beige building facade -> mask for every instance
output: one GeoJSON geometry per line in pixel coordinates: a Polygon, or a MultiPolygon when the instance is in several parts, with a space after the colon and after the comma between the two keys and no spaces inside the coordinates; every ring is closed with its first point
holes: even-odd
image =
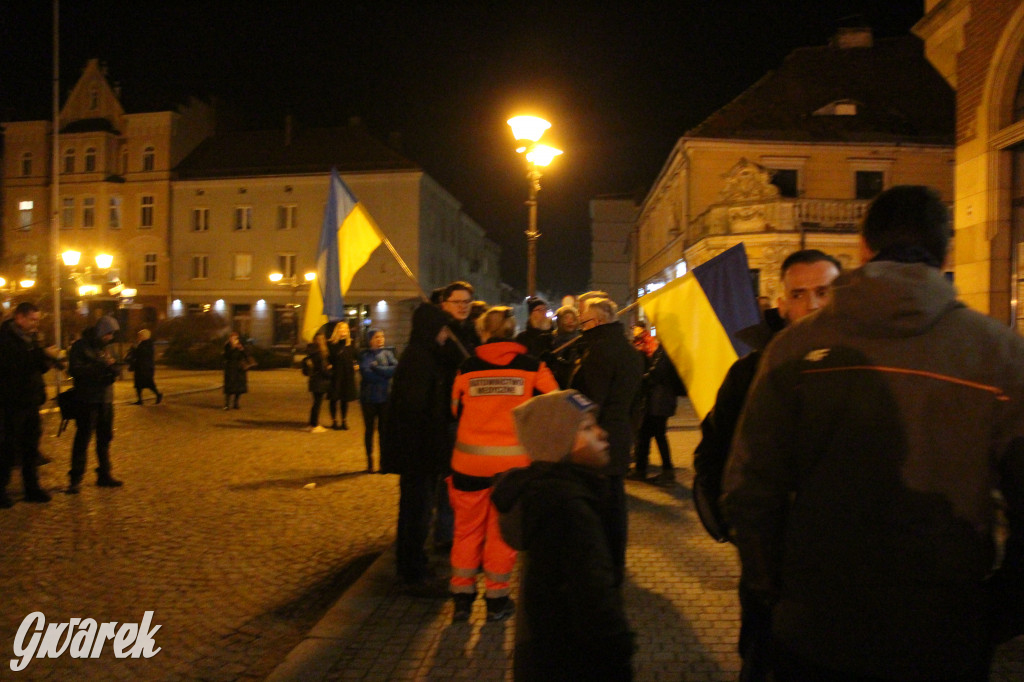
{"type": "Polygon", "coordinates": [[[839,33],[829,46],[796,50],[775,70],[678,141],[642,206],[636,222],[634,272],[637,296],[650,292],[739,242],[745,245],[755,291],[773,304],[780,293],[779,268],[790,252],[814,247],[837,257],[845,267],[859,266],[858,225],[870,200],[885,188],[900,184],[926,184],[937,188],[947,202],[953,199],[952,92],[924,59],[921,43],[913,38],[875,40],[869,29],[851,29],[839,33]]]}
{"type": "Polygon", "coordinates": [[[956,249],[953,257],[956,281],[964,302],[1024,332],[1024,309],[1020,304],[1024,278],[1024,77],[1024,3],[1019,0],[925,0],[925,15],[913,31],[925,41],[928,59],[956,91],[955,204],[956,249]]]}
{"type": "Polygon", "coordinates": [[[608,292],[615,302],[628,301],[633,296],[634,284],[631,266],[633,255],[632,233],[639,211],[639,206],[632,196],[608,196],[592,199],[589,205],[592,241],[591,274],[588,289],[608,292]]]}

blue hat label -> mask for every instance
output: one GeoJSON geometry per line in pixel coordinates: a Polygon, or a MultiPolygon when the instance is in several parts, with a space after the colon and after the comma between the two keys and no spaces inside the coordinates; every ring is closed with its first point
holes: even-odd
{"type": "Polygon", "coordinates": [[[586,411],[594,408],[595,404],[579,391],[567,396],[567,401],[570,403],[580,411],[586,411]]]}

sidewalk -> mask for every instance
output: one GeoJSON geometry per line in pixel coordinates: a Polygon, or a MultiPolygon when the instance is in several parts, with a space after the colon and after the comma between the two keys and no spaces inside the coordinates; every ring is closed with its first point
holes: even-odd
{"type": "MultiPolygon", "coordinates": [[[[626,482],[631,516],[625,593],[627,616],[638,638],[633,665],[636,680],[683,680],[697,682],[723,682],[736,680],[741,664],[735,649],[739,628],[739,609],[736,591],[740,571],[734,547],[716,543],[706,535],[694,511],[690,494],[693,451],[700,438],[699,423],[689,404],[683,400],[679,413],[669,421],[669,439],[680,485],[667,490],[643,482],[626,482]]],[[[451,624],[451,601],[415,599],[401,594],[395,584],[394,549],[387,550],[349,589],[267,679],[273,682],[321,680],[510,680],[515,621],[486,623],[484,601],[478,600],[469,623],[451,624]]],[[[992,682],[1024,681],[1024,637],[1001,647],[993,667],[992,682]]],[[[447,557],[435,557],[435,567],[443,575],[447,557]]],[[[513,580],[513,599],[517,593],[518,571],[513,580]]],[[[660,461],[652,452],[652,463],[660,461]]]]}
{"type": "MultiPolygon", "coordinates": [[[[223,384],[223,372],[219,370],[189,370],[163,367],[158,365],[155,377],[156,384],[166,399],[173,396],[205,391],[220,390],[223,384]]],[[[114,404],[131,404],[137,400],[133,382],[133,375],[129,372],[125,371],[120,379],[114,383],[114,404]]],[[[40,412],[44,414],[59,411],[54,401],[57,389],[51,373],[44,376],[47,381],[47,404],[40,412]]],[[[73,384],[73,380],[62,372],[61,390],[68,390],[73,384]]],[[[145,405],[152,405],[156,397],[149,390],[145,390],[143,398],[145,405]]]]}

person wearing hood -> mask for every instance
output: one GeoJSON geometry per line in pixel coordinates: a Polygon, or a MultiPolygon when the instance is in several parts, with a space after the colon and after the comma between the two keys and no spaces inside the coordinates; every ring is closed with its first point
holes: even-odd
{"type": "Polygon", "coordinates": [[[743,588],[770,614],[773,675],[778,680],[987,680],[995,644],[1024,631],[1024,338],[996,320],[965,307],[942,271],[951,233],[949,211],[936,191],[922,186],[897,186],[883,192],[869,206],[861,230],[863,266],[836,279],[830,300],[818,313],[779,333],[765,351],[740,420],[725,473],[723,507],[741,558],[743,588]],[[1007,520],[1005,533],[996,533],[997,506],[1002,506],[1007,520]]]}
{"type": "Polygon", "coordinates": [[[406,592],[414,596],[444,599],[447,595],[446,586],[431,574],[424,545],[429,534],[440,482],[450,469],[451,447],[448,432],[449,417],[448,370],[446,365],[449,355],[444,348],[451,332],[448,327],[449,317],[436,305],[424,301],[413,313],[409,340],[395,368],[381,436],[381,472],[399,474],[400,493],[396,543],[397,572],[406,592]]]}
{"type": "Polygon", "coordinates": [[[391,349],[385,347],[386,340],[384,331],[380,329],[370,329],[367,333],[370,347],[360,354],[359,362],[361,379],[360,386],[360,403],[364,424],[364,444],[367,462],[367,473],[374,472],[373,457],[374,429],[380,438],[384,428],[384,409],[387,402],[391,381],[396,369],[397,361],[391,349]]]}
{"type": "Polygon", "coordinates": [[[532,461],[527,468],[513,469],[500,477],[491,498],[500,515],[501,532],[511,545],[522,552],[520,591],[521,610],[517,613],[513,665],[515,680],[631,680],[631,657],[634,650],[634,636],[626,619],[611,543],[615,525],[609,481],[601,472],[609,462],[607,434],[596,422],[598,406],[575,390],[552,392],[529,400],[513,410],[516,434],[532,461]]]}
{"type": "Polygon", "coordinates": [[[114,383],[120,376],[124,365],[106,350],[120,328],[116,319],[109,315],[103,315],[94,326],[85,329],[81,337],[72,344],[69,353],[69,373],[73,380],[77,404],[75,419],[76,428],[72,448],[70,478],[67,494],[77,494],[86,469],[88,446],[95,433],[95,448],[98,461],[97,474],[97,485],[101,487],[120,487],[123,482],[113,477],[109,451],[113,435],[113,409],[114,383]]]}
{"type": "Polygon", "coordinates": [[[40,457],[39,444],[42,432],[39,408],[47,401],[43,375],[52,367],[59,366],[57,347],[43,348],[36,335],[41,314],[38,305],[24,301],[16,306],[12,317],[0,325],[0,398],[0,502],[0,508],[10,508],[13,503],[6,492],[13,466],[21,464],[25,502],[46,503],[52,498],[40,485],[37,472],[37,463],[40,457]]]}
{"type": "MultiPolygon", "coordinates": [[[[766,309],[763,322],[738,332],[738,336],[754,349],[731,366],[716,396],[716,404],[701,422],[702,438],[694,453],[693,501],[700,519],[708,533],[720,543],[728,540],[728,528],[721,506],[722,479],[736,427],[764,349],[778,331],[821,309],[831,299],[833,282],[841,272],[840,263],[833,257],[817,249],[804,249],[790,254],[782,263],[780,274],[782,293],[777,300],[777,308],[766,309]]],[[[738,647],[743,663],[741,678],[744,682],[758,682],[767,678],[767,657],[770,628],[769,614],[748,593],[740,582],[741,626],[738,647]]]]}
{"type": "Polygon", "coordinates": [[[512,307],[496,306],[487,311],[476,323],[482,343],[475,350],[475,355],[463,362],[455,379],[451,396],[452,412],[460,418],[451,462],[452,474],[447,480],[449,497],[455,513],[454,537],[451,552],[452,576],[450,586],[454,603],[453,623],[468,620],[475,598],[478,571],[483,570],[488,621],[506,620],[515,610],[509,594],[516,553],[502,539],[490,495],[495,476],[511,468],[529,465],[529,456],[517,439],[512,420],[512,410],[536,394],[559,390],[557,382],[543,362],[528,354],[523,345],[513,341],[515,322],[512,307]]]}

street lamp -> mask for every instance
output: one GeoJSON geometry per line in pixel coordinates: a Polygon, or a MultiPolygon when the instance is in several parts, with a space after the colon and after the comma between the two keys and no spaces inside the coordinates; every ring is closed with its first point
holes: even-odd
{"type": "Polygon", "coordinates": [[[288,286],[292,288],[291,299],[289,304],[292,314],[292,345],[293,353],[297,344],[298,338],[298,317],[296,311],[297,306],[294,300],[297,292],[301,287],[306,286],[313,282],[316,278],[316,273],[311,271],[304,274],[301,280],[294,274],[289,277],[285,277],[281,272],[273,272],[267,278],[273,283],[280,286],[288,286]]]}
{"type": "Polygon", "coordinates": [[[507,121],[513,132],[516,142],[516,152],[524,155],[528,164],[527,178],[529,183],[529,196],[526,202],[528,209],[527,251],[528,271],[528,295],[532,297],[536,291],[536,242],[540,234],[537,230],[537,195],[540,190],[541,168],[550,164],[555,156],[562,154],[561,150],[539,143],[540,138],[551,125],[546,120],[531,116],[516,116],[507,121]]]}
{"type": "MultiPolygon", "coordinates": [[[[109,253],[99,253],[92,258],[95,265],[85,265],[80,267],[82,260],[82,252],[73,249],[69,249],[60,253],[60,262],[68,269],[67,278],[74,281],[75,285],[74,291],[79,298],[97,295],[104,291],[106,282],[97,283],[96,276],[101,275],[105,278],[109,275],[115,258],[109,253]]],[[[61,311],[61,296],[63,287],[59,285],[55,287],[56,301],[55,310],[61,311]]],[[[114,288],[106,292],[113,296],[119,293],[117,286],[121,284],[119,277],[114,288]]],[[[63,332],[62,327],[59,323],[54,330],[63,332]]],[[[62,340],[58,339],[57,343],[63,348],[62,340]]],[[[58,282],[63,280],[59,277],[58,282]]]]}

